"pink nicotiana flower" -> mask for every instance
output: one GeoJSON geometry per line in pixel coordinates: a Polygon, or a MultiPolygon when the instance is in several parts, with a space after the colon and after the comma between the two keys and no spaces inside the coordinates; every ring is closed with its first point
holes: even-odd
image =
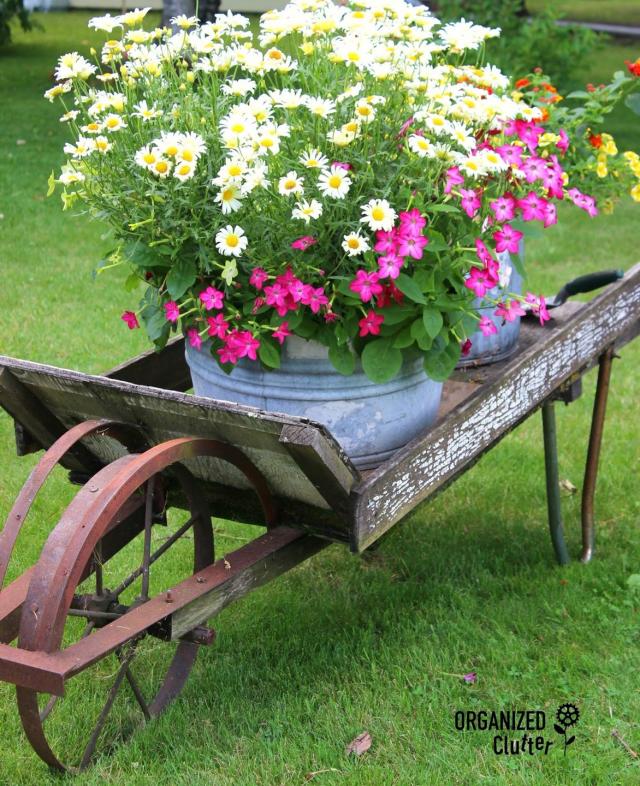
{"type": "Polygon", "coordinates": [[[243,357],[247,357],[252,360],[257,360],[257,351],[260,345],[260,341],[254,337],[251,331],[234,329],[226,336],[225,343],[228,357],[233,355],[236,359],[222,362],[234,362],[243,357]]]}
{"type": "Polygon", "coordinates": [[[208,335],[211,337],[217,337],[223,340],[229,327],[229,323],[225,321],[223,313],[219,313],[214,317],[207,317],[206,320],[208,324],[208,335]]]}
{"type": "Polygon", "coordinates": [[[466,339],[461,345],[461,353],[463,357],[468,356],[470,352],[472,347],[472,343],[470,339],[466,339]]]}
{"type": "Polygon", "coordinates": [[[398,237],[398,232],[395,228],[389,231],[381,230],[376,230],[376,242],[374,246],[374,250],[379,253],[385,254],[390,253],[395,253],[398,237]]]}
{"type": "Polygon", "coordinates": [[[479,259],[487,269],[497,276],[499,265],[496,259],[492,255],[484,242],[479,238],[475,239],[476,253],[479,259]]]}
{"type": "Polygon", "coordinates": [[[268,280],[269,276],[265,270],[259,267],[255,267],[252,272],[249,279],[250,284],[260,291],[263,287],[264,283],[268,280]]]}
{"type": "Polygon", "coordinates": [[[499,281],[498,277],[485,267],[481,268],[473,267],[465,281],[465,286],[472,291],[478,297],[484,297],[486,293],[495,287],[499,281]]]}
{"type": "Polygon", "coordinates": [[[495,314],[508,322],[514,322],[518,316],[522,316],[526,313],[518,300],[513,299],[509,302],[500,303],[496,309],[495,314]]]}
{"type": "Polygon", "coordinates": [[[522,164],[522,148],[517,145],[512,145],[506,144],[496,148],[496,151],[505,162],[513,166],[520,167],[522,164]]]}
{"type": "Polygon", "coordinates": [[[188,337],[190,345],[196,349],[200,350],[202,343],[202,339],[197,329],[195,328],[190,328],[187,332],[188,337]]]}
{"type": "Polygon", "coordinates": [[[478,212],[481,206],[481,193],[479,190],[465,189],[460,189],[461,205],[463,209],[470,218],[473,218],[478,212]]]}
{"type": "Polygon", "coordinates": [[[521,171],[524,173],[526,181],[531,184],[539,180],[544,180],[547,175],[548,169],[546,160],[537,156],[531,156],[521,164],[521,171]]]}
{"type": "Polygon", "coordinates": [[[522,220],[527,221],[538,220],[543,222],[545,220],[547,200],[538,196],[535,192],[531,191],[525,197],[518,199],[517,203],[522,213],[522,220]]]}
{"type": "Polygon", "coordinates": [[[408,130],[414,122],[414,117],[410,117],[402,124],[397,134],[397,138],[401,138],[405,136],[408,130]]]}
{"type": "Polygon", "coordinates": [[[223,292],[210,286],[198,295],[207,310],[219,309],[223,308],[223,292]]]}
{"type": "Polygon", "coordinates": [[[459,168],[455,166],[450,168],[446,172],[446,178],[447,176],[446,184],[444,190],[444,194],[450,194],[454,186],[464,183],[464,178],[459,169],[459,168]]]}
{"type": "Polygon", "coordinates": [[[532,293],[528,292],[525,298],[525,302],[530,306],[533,313],[538,316],[541,325],[550,319],[550,316],[547,309],[545,298],[542,296],[537,296],[532,293]]]}
{"type": "Polygon", "coordinates": [[[505,224],[501,229],[494,232],[493,237],[496,243],[496,252],[501,253],[507,251],[511,253],[519,253],[519,243],[523,236],[523,233],[515,229],[509,224],[505,224]]]}
{"type": "Polygon", "coordinates": [[[500,223],[511,220],[515,217],[517,205],[516,200],[511,193],[506,193],[490,203],[490,207],[495,216],[496,220],[500,223]]]}
{"type": "Polygon", "coordinates": [[[169,301],[164,304],[165,316],[168,321],[174,323],[178,321],[180,315],[179,308],[178,304],[174,301],[169,301]]]}
{"type": "Polygon", "coordinates": [[[544,208],[544,217],[543,224],[545,228],[546,228],[557,223],[557,208],[555,204],[549,201],[544,208]]]}
{"type": "Polygon", "coordinates": [[[283,321],[273,333],[273,337],[282,345],[288,336],[293,335],[289,329],[287,321],[283,321]]]}
{"type": "Polygon", "coordinates": [[[374,311],[369,311],[366,316],[359,321],[359,336],[363,337],[367,335],[379,335],[380,332],[380,328],[384,321],[384,316],[376,314],[374,311]]]}
{"type": "Polygon", "coordinates": [[[421,259],[423,255],[423,251],[428,243],[428,238],[422,235],[401,234],[398,242],[397,253],[400,257],[405,257],[410,256],[415,259],[421,259]]]}
{"type": "Polygon", "coordinates": [[[421,234],[423,229],[426,225],[426,219],[417,208],[410,209],[412,210],[400,212],[399,217],[400,224],[399,231],[401,235],[408,235],[416,236],[421,234]]]}
{"type": "Polygon", "coordinates": [[[468,684],[474,684],[477,680],[477,673],[475,672],[470,672],[463,675],[462,676],[463,681],[468,684]]]}
{"type": "Polygon", "coordinates": [[[570,142],[568,135],[564,129],[559,129],[558,135],[560,138],[556,144],[556,146],[562,153],[566,153],[568,149],[570,142]]]}
{"type": "Polygon", "coordinates": [[[567,194],[573,203],[579,208],[584,210],[592,217],[596,216],[598,212],[594,198],[581,192],[576,188],[572,188],[567,191],[567,194]]]}
{"type": "Polygon", "coordinates": [[[369,272],[362,270],[357,270],[355,279],[350,284],[350,290],[359,294],[360,298],[362,302],[368,302],[374,297],[382,292],[383,287],[378,282],[380,274],[377,272],[369,272]]]}
{"type": "Polygon", "coordinates": [[[347,162],[335,161],[331,164],[332,167],[336,167],[342,169],[346,171],[349,171],[353,169],[353,165],[347,162]]]}
{"type": "Polygon", "coordinates": [[[130,330],[135,329],[140,327],[137,317],[135,313],[131,311],[125,311],[121,316],[121,318],[125,323],[130,330]]]}
{"type": "Polygon", "coordinates": [[[303,236],[291,242],[291,248],[303,251],[314,245],[318,242],[317,239],[312,236],[303,236]]]}
{"type": "Polygon", "coordinates": [[[479,329],[485,337],[499,332],[494,322],[487,316],[483,316],[480,320],[478,326],[479,329]]]}
{"type": "Polygon", "coordinates": [[[274,284],[264,287],[265,302],[270,306],[275,307],[280,314],[280,309],[284,309],[284,313],[289,310],[289,302],[291,298],[288,287],[276,281],[274,284]]]}
{"type": "Polygon", "coordinates": [[[310,286],[310,290],[302,302],[311,309],[312,313],[317,314],[320,310],[320,309],[328,304],[328,298],[325,293],[323,287],[314,288],[310,286]]]}

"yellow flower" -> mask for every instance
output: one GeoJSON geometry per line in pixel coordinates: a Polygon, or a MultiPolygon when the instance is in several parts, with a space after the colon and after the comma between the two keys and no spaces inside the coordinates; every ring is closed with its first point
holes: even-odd
{"type": "Polygon", "coordinates": [[[637,202],[640,202],[640,182],[639,182],[631,189],[630,194],[633,200],[637,202]]]}
{"type": "Polygon", "coordinates": [[[599,159],[596,168],[596,172],[598,177],[603,178],[607,176],[608,172],[607,164],[605,159],[599,159]]]}
{"type": "Polygon", "coordinates": [[[555,145],[560,139],[559,135],[552,133],[545,133],[540,137],[539,142],[539,146],[545,147],[551,145],[555,145]]]}
{"type": "Polygon", "coordinates": [[[601,150],[609,156],[616,155],[618,151],[617,147],[613,138],[610,134],[604,133],[601,135],[602,139],[602,146],[601,150]]]}
{"type": "Polygon", "coordinates": [[[304,42],[304,43],[300,45],[300,48],[303,53],[304,54],[308,56],[312,54],[315,48],[313,44],[310,42],[304,42]]]}
{"type": "Polygon", "coordinates": [[[614,201],[610,198],[608,198],[603,201],[601,205],[601,209],[604,214],[609,215],[613,214],[614,210],[614,201]]]}
{"type": "Polygon", "coordinates": [[[624,159],[631,164],[640,161],[640,156],[634,151],[625,151],[623,154],[624,159]]]}

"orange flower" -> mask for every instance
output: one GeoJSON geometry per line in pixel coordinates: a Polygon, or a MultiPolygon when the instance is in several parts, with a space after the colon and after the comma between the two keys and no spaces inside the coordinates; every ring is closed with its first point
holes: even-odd
{"type": "Polygon", "coordinates": [[[595,148],[597,149],[601,147],[603,143],[602,136],[599,134],[590,134],[588,138],[589,143],[595,148]]]}
{"type": "Polygon", "coordinates": [[[526,78],[521,78],[515,82],[515,86],[518,90],[519,89],[526,87],[530,85],[530,80],[526,78]]]}
{"type": "Polygon", "coordinates": [[[629,71],[632,75],[640,77],[640,57],[636,61],[632,62],[628,60],[625,60],[625,64],[626,64],[629,71]]]}
{"type": "Polygon", "coordinates": [[[557,89],[552,85],[546,82],[543,82],[542,85],[546,90],[552,93],[557,93],[557,89]]]}

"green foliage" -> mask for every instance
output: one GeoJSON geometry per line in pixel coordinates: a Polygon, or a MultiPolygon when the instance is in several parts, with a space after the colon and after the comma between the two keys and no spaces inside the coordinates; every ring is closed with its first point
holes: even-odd
{"type": "Polygon", "coordinates": [[[551,4],[546,4],[537,15],[529,18],[523,0],[445,0],[439,4],[439,12],[442,17],[453,19],[463,16],[476,22],[491,27],[501,27],[501,37],[487,42],[487,57],[506,72],[518,75],[524,74],[540,66],[563,90],[575,82],[587,60],[593,53],[598,43],[598,35],[589,29],[579,26],[558,26],[556,22],[560,15],[551,4]]]}
{"type": "Polygon", "coordinates": [[[17,19],[23,31],[29,31],[33,29],[33,25],[30,13],[24,7],[23,0],[0,0],[0,47],[4,46],[11,41],[12,33],[11,25],[13,18],[17,19]]]}

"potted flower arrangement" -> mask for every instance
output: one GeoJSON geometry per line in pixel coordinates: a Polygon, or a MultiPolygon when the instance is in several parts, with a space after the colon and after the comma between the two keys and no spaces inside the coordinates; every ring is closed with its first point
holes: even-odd
{"type": "MultiPolygon", "coordinates": [[[[248,18],[229,13],[201,26],[196,18],[177,17],[173,29],[143,29],[144,10],[93,19],[89,25],[111,35],[92,62],[75,52],[60,58],[49,100],[61,99],[74,139],[65,146],[68,159],[57,179],[66,209],[79,201],[112,228],[118,243],[105,266],[129,265],[127,288],[145,287],[139,306],[121,317],[131,329],[143,325],[155,347],[162,348],[174,330],[183,332],[196,393],[303,415],[325,423],[361,466],[374,465],[435,419],[442,381],[452,372],[474,333],[495,334],[497,322],[478,313],[474,298],[485,298],[500,281],[499,253],[510,252],[514,266],[526,222],[557,223],[556,203],[568,192],[561,160],[570,145],[566,133],[549,134],[541,123],[543,110],[512,94],[509,77],[483,62],[484,43],[500,31],[464,21],[443,25],[424,8],[396,0],[353,0],[337,6],[329,0],[295,0],[283,10],[264,13],[254,34],[248,18]]],[[[543,322],[548,316],[541,296],[502,293],[493,303],[500,321],[515,322],[528,303],[543,322]]],[[[594,200],[582,193],[572,201],[593,215],[594,200]]]]}

